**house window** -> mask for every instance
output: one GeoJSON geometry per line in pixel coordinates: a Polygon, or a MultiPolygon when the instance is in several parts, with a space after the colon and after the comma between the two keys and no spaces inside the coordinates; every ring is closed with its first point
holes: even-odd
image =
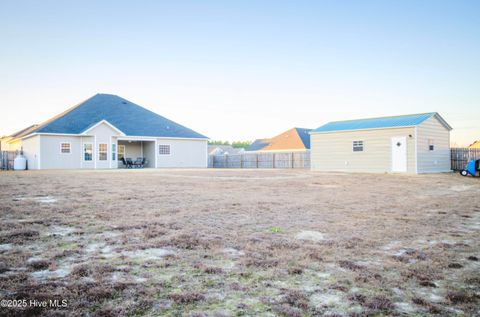
{"type": "Polygon", "coordinates": [[[115,161],[116,159],[116,144],[112,144],[112,151],[111,149],[112,153],[112,161],[115,161]]]}
{"type": "Polygon", "coordinates": [[[107,144],[100,143],[98,146],[99,161],[106,161],[107,159],[107,144]]]}
{"type": "Polygon", "coordinates": [[[72,144],[64,142],[66,143],[61,143],[60,146],[60,152],[63,154],[70,154],[71,152],[71,145],[72,144]]]}
{"type": "Polygon", "coordinates": [[[434,151],[434,140],[432,139],[428,139],[428,147],[429,151],[434,151]]]}
{"type": "Polygon", "coordinates": [[[92,157],[93,151],[93,147],[91,143],[85,143],[83,146],[84,157],[84,161],[92,161],[93,155],[92,157]]]}
{"type": "Polygon", "coordinates": [[[159,145],[159,155],[170,155],[170,145],[159,145]]]}
{"type": "Polygon", "coordinates": [[[353,152],[360,152],[364,150],[364,148],[363,141],[353,141],[353,152]]]}
{"type": "Polygon", "coordinates": [[[120,161],[124,158],[125,154],[125,145],[118,145],[118,157],[117,155],[118,161],[120,161]]]}

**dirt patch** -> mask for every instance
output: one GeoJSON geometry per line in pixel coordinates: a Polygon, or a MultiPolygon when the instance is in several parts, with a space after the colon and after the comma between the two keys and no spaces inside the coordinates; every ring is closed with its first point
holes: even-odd
{"type": "Polygon", "coordinates": [[[172,250],[160,248],[153,248],[149,249],[140,250],[132,251],[125,251],[121,253],[122,255],[133,259],[149,261],[147,260],[157,260],[166,257],[174,256],[177,253],[172,250]]]}
{"type": "Polygon", "coordinates": [[[322,241],[325,240],[325,237],[323,233],[316,231],[302,231],[295,235],[296,239],[301,240],[316,242],[322,241]]]}

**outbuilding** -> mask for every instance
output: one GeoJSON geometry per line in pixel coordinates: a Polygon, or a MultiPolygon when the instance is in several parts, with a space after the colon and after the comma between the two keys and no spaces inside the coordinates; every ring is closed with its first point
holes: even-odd
{"type": "Polygon", "coordinates": [[[373,173],[408,173],[412,174],[425,173],[447,172],[451,170],[450,153],[450,132],[453,128],[437,113],[428,113],[365,119],[330,122],[316,129],[311,132],[311,170],[321,171],[362,172],[373,173]]]}
{"type": "Polygon", "coordinates": [[[154,168],[169,167],[188,167],[203,168],[207,167],[207,137],[116,95],[104,94],[98,94],[37,126],[33,126],[8,138],[8,143],[15,147],[8,150],[22,150],[27,159],[28,169],[112,169],[131,166],[137,166],[154,168]]]}

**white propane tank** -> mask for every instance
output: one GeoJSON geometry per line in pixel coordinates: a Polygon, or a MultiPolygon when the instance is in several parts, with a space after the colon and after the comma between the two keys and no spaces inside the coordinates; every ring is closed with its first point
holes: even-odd
{"type": "Polygon", "coordinates": [[[26,170],[26,165],[27,161],[26,158],[22,155],[17,155],[14,161],[14,170],[26,170]]]}

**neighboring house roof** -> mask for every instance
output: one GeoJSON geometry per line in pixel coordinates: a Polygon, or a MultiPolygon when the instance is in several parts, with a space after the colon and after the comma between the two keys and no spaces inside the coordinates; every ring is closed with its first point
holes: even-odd
{"type": "Polygon", "coordinates": [[[16,132],[9,136],[12,138],[19,138],[25,135],[26,135],[32,131],[39,127],[39,125],[35,124],[28,127],[16,132]]]}
{"type": "Polygon", "coordinates": [[[312,130],[313,129],[298,128],[294,128],[298,131],[297,132],[305,147],[305,148],[310,149],[310,133],[312,130]]]}
{"type": "Polygon", "coordinates": [[[104,94],[98,94],[75,106],[40,125],[38,128],[29,133],[43,133],[80,134],[103,120],[106,121],[128,136],[170,137],[181,138],[207,138],[207,137],[142,107],[116,95],[104,94]]]}
{"type": "Polygon", "coordinates": [[[420,124],[431,117],[435,117],[444,125],[446,129],[450,130],[452,129],[438,113],[433,112],[431,113],[415,114],[409,115],[395,116],[365,119],[341,121],[330,122],[312,131],[314,133],[342,131],[363,130],[371,129],[390,128],[405,127],[416,126],[420,124]]]}
{"type": "Polygon", "coordinates": [[[30,133],[40,126],[35,124],[14,133],[10,135],[1,137],[0,140],[4,141],[6,143],[13,143],[17,141],[22,137],[29,134],[30,133]]]}
{"type": "Polygon", "coordinates": [[[208,151],[209,155],[222,155],[226,153],[230,154],[228,155],[239,154],[241,153],[245,150],[242,148],[233,148],[232,146],[228,145],[209,145],[208,147],[208,151]]]}
{"type": "Polygon", "coordinates": [[[476,149],[480,149],[480,140],[474,142],[467,148],[476,149]]]}
{"type": "Polygon", "coordinates": [[[262,149],[270,144],[270,139],[257,139],[249,145],[246,149],[246,151],[257,151],[262,149]]]}
{"type": "Polygon", "coordinates": [[[310,149],[310,137],[309,133],[312,129],[298,128],[293,128],[286,131],[277,136],[270,139],[258,139],[253,142],[247,149],[247,151],[273,151],[310,149]]]}

